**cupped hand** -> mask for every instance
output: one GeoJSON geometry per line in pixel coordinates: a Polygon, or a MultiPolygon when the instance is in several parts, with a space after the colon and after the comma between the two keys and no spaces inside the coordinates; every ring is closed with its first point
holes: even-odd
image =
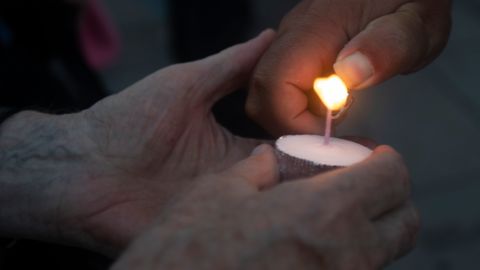
{"type": "Polygon", "coordinates": [[[270,30],[246,44],[235,46],[216,55],[197,62],[175,65],[156,72],[122,92],[101,101],[88,110],[72,116],[72,128],[77,129],[77,138],[83,141],[83,151],[87,156],[82,158],[82,162],[88,164],[80,177],[73,175],[71,181],[55,182],[56,189],[62,192],[57,200],[56,213],[58,232],[67,243],[74,243],[104,252],[117,252],[127,245],[129,241],[150,224],[153,218],[158,215],[171,199],[179,195],[197,176],[222,170],[247,156],[259,142],[255,140],[237,137],[220,126],[212,116],[211,108],[218,99],[246,83],[256,63],[272,40],[274,33],[270,30]]]}
{"type": "Polygon", "coordinates": [[[247,110],[253,118],[272,133],[279,135],[291,134],[318,133],[323,132],[322,109],[311,90],[315,77],[328,75],[335,71],[347,84],[352,89],[362,89],[375,85],[396,75],[415,71],[432,61],[440,53],[447,41],[450,29],[450,0],[395,0],[391,1],[379,0],[304,0],[299,4],[285,17],[280,26],[277,38],[260,62],[255,72],[247,106],[247,110]]]}
{"type": "Polygon", "coordinates": [[[377,148],[370,158],[354,166],[310,178],[278,185],[277,165],[271,146],[261,146],[248,158],[229,169],[219,173],[203,176],[185,196],[170,207],[150,230],[135,241],[116,263],[114,269],[251,269],[379,269],[410,250],[414,245],[419,223],[417,212],[409,201],[410,190],[408,173],[399,155],[390,148],[384,146],[377,148]]]}

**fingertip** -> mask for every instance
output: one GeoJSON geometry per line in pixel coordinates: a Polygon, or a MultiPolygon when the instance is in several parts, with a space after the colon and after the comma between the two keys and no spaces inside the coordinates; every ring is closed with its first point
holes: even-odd
{"type": "Polygon", "coordinates": [[[218,100],[245,85],[248,81],[254,69],[261,57],[272,43],[276,33],[271,29],[267,29],[254,38],[241,44],[235,45],[224,50],[219,53],[206,58],[200,61],[195,62],[200,71],[196,75],[202,78],[196,81],[203,82],[200,86],[203,91],[198,91],[203,99],[208,102],[207,109],[215,104],[218,100]]]}
{"type": "Polygon", "coordinates": [[[273,41],[276,35],[276,32],[272,29],[268,28],[262,32],[252,39],[244,43],[239,45],[239,47],[243,48],[243,49],[239,55],[239,57],[244,57],[250,53],[254,52],[258,52],[258,54],[263,54],[265,51],[273,41]]]}
{"type": "Polygon", "coordinates": [[[373,78],[375,74],[375,70],[372,64],[370,59],[364,54],[358,51],[346,56],[341,56],[334,65],[334,69],[336,74],[344,81],[349,89],[359,89],[363,88],[367,86],[369,81],[373,78]]]}
{"type": "Polygon", "coordinates": [[[275,30],[271,28],[268,28],[264,30],[256,37],[260,39],[272,40],[272,42],[276,35],[276,31],[275,30]]]}
{"type": "Polygon", "coordinates": [[[380,145],[374,149],[373,155],[381,155],[395,157],[393,158],[398,159],[402,160],[403,158],[401,154],[396,150],[392,147],[387,145],[380,145]]]}
{"type": "Polygon", "coordinates": [[[388,153],[386,154],[391,153],[389,154],[397,153],[395,149],[392,147],[388,145],[379,145],[381,146],[377,146],[374,150],[374,153],[388,153]]]}
{"type": "Polygon", "coordinates": [[[254,148],[250,156],[259,156],[267,154],[272,151],[272,147],[270,145],[266,144],[262,144],[254,148]]]}
{"type": "MultiPolygon", "coordinates": [[[[408,169],[406,165],[402,156],[394,149],[390,146],[386,145],[382,145],[375,148],[370,156],[365,160],[350,167],[345,168],[340,170],[353,171],[363,171],[367,172],[373,169],[377,170],[389,175],[396,175],[398,179],[402,179],[402,181],[407,182],[409,181],[409,174],[408,169]]],[[[410,186],[407,183],[406,186],[410,186]]]]}
{"type": "Polygon", "coordinates": [[[387,145],[380,145],[374,149],[372,155],[370,156],[370,160],[378,160],[389,163],[404,164],[404,160],[402,155],[396,150],[392,147],[387,145]]]}
{"type": "Polygon", "coordinates": [[[260,190],[273,186],[279,182],[279,175],[277,165],[277,161],[275,156],[273,147],[267,144],[263,144],[258,146],[254,149],[249,157],[240,163],[235,166],[236,173],[249,181],[249,183],[253,185],[260,190]]]}
{"type": "Polygon", "coordinates": [[[380,164],[384,169],[397,176],[397,179],[402,180],[404,189],[409,191],[406,193],[410,193],[410,187],[411,187],[409,170],[402,155],[390,146],[383,145],[376,148],[373,153],[370,161],[373,161],[374,164],[380,164]]]}
{"type": "Polygon", "coordinates": [[[265,175],[274,176],[272,177],[267,177],[273,179],[278,178],[277,171],[277,162],[275,154],[274,149],[271,145],[265,144],[261,144],[254,149],[251,154],[248,160],[251,166],[257,168],[258,173],[265,175]]]}

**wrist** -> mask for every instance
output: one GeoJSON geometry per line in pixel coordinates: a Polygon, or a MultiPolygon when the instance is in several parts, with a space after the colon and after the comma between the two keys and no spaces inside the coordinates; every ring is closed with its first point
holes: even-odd
{"type": "Polygon", "coordinates": [[[68,183],[75,177],[82,177],[88,170],[85,165],[87,157],[84,145],[79,135],[81,131],[79,118],[76,114],[57,116],[28,111],[24,111],[14,115],[4,122],[0,129],[0,235],[11,237],[45,240],[57,242],[63,241],[61,233],[58,214],[64,206],[62,200],[68,183]]]}

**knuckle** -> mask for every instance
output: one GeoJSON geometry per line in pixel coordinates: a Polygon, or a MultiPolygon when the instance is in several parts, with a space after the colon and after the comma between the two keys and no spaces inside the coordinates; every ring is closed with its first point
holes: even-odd
{"type": "Polygon", "coordinates": [[[364,212],[362,207],[358,200],[355,196],[338,196],[338,198],[332,200],[335,206],[332,208],[332,212],[337,220],[341,222],[346,221],[357,221],[366,219],[366,213],[364,212]]]}
{"type": "Polygon", "coordinates": [[[395,161],[396,161],[393,165],[393,170],[398,180],[399,181],[406,192],[409,193],[411,188],[411,185],[409,172],[407,167],[403,160],[403,159],[399,154],[398,156],[395,161]]]}
{"type": "Polygon", "coordinates": [[[393,160],[392,167],[392,169],[398,177],[404,181],[409,181],[409,172],[405,162],[402,156],[398,154],[396,154],[393,160]]]}
{"type": "MultiPolygon", "coordinates": [[[[372,22],[368,27],[377,34],[382,34],[382,44],[381,57],[377,57],[375,63],[379,69],[391,72],[409,72],[417,63],[423,59],[428,51],[429,37],[426,27],[420,15],[411,8],[404,8],[397,11],[394,15],[385,17],[372,22]]],[[[381,48],[375,46],[372,48],[381,48]]],[[[375,55],[373,51],[369,52],[375,55]]]]}
{"type": "Polygon", "coordinates": [[[378,258],[379,256],[374,252],[363,251],[359,251],[355,254],[350,256],[350,259],[349,257],[350,262],[346,263],[346,265],[343,265],[342,270],[367,270],[380,269],[380,264],[379,263],[380,259],[378,258]]]}
{"type": "Polygon", "coordinates": [[[328,194],[324,192],[313,193],[301,186],[294,194],[302,194],[301,205],[295,204],[295,209],[291,208],[290,214],[291,213],[296,217],[296,221],[292,224],[297,232],[307,233],[310,237],[318,238],[314,236],[323,231],[328,231],[332,234],[335,235],[339,233],[344,229],[341,225],[349,226],[352,214],[358,213],[353,209],[357,209],[352,200],[348,203],[335,197],[333,194],[328,194]],[[322,219],[317,218],[321,215],[322,219]]]}
{"type": "Polygon", "coordinates": [[[383,146],[383,150],[386,155],[384,159],[385,163],[385,172],[393,179],[400,182],[403,187],[408,193],[411,187],[410,179],[410,175],[406,164],[402,156],[392,148],[387,146],[383,146]]]}
{"type": "Polygon", "coordinates": [[[409,242],[409,247],[412,248],[416,244],[418,236],[421,226],[421,221],[419,212],[416,208],[412,206],[410,210],[410,217],[406,225],[407,229],[408,236],[409,242]]]}
{"type": "Polygon", "coordinates": [[[417,209],[410,205],[408,212],[404,218],[399,236],[399,242],[400,244],[396,253],[393,257],[397,258],[401,257],[405,255],[415,247],[420,229],[420,220],[419,215],[417,209]]]}

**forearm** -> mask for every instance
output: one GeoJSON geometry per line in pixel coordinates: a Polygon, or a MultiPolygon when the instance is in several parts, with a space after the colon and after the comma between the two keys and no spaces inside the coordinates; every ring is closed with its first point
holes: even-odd
{"type": "MultiPolygon", "coordinates": [[[[56,224],[58,217],[57,213],[62,210],[62,193],[69,180],[73,176],[83,175],[82,166],[85,156],[78,144],[72,142],[78,142],[78,138],[74,138],[69,126],[73,122],[70,116],[54,116],[33,112],[21,112],[9,118],[0,128],[0,236],[19,237],[60,241],[61,235],[56,224]]],[[[78,131],[78,126],[74,129],[78,131]]]]}

